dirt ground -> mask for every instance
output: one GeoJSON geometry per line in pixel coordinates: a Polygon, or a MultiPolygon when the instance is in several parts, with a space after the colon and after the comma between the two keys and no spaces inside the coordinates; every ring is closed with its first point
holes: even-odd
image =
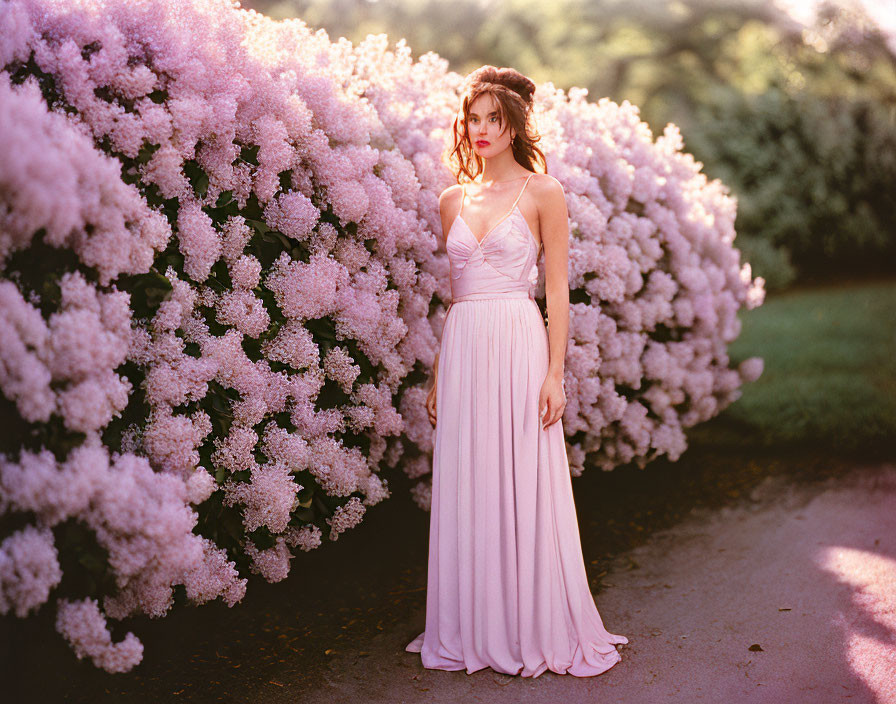
{"type": "Polygon", "coordinates": [[[621,647],[622,661],[597,678],[577,678],[548,672],[533,681],[485,670],[471,674],[422,669],[418,655],[400,650],[423,622],[420,613],[364,645],[365,655],[353,651],[333,659],[324,684],[303,698],[304,704],[331,702],[635,702],[802,703],[896,703],[896,465],[886,465],[871,473],[860,473],[811,486],[794,486],[778,476],[764,480],[740,506],[696,511],[683,523],[653,536],[648,542],[615,558],[597,601],[604,623],[614,632],[626,634],[630,643],[621,647]]]}
{"type": "Polygon", "coordinates": [[[807,448],[768,452],[718,446],[724,428],[714,427],[712,449],[695,442],[678,462],[656,461],[643,470],[591,471],[573,481],[584,551],[593,593],[606,627],[629,638],[620,663],[596,678],[579,678],[547,672],[535,680],[510,677],[486,668],[472,675],[423,669],[419,655],[403,648],[424,626],[428,514],[413,505],[399,476],[392,480],[393,496],[335,543],[295,558],[288,579],[273,585],[254,577],[244,602],[231,609],[217,602],[196,608],[177,606],[163,619],[135,618],[116,625],[116,640],[132,629],[145,644],[144,661],[130,673],[109,676],[85,661],[78,661],[53,628],[53,611],[46,607],[31,619],[0,618],[0,685],[11,702],[203,702],[491,702],[653,702],[896,703],[892,672],[896,671],[896,464],[892,452],[862,460],[807,448]]]}

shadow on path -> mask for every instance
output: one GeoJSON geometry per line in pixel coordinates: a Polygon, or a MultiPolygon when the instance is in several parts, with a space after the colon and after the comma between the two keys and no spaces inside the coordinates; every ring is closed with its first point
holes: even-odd
{"type": "Polygon", "coordinates": [[[368,656],[351,653],[333,659],[324,685],[303,699],[304,704],[331,702],[610,702],[716,702],[785,703],[896,702],[896,546],[896,465],[884,465],[811,485],[795,485],[783,477],[768,477],[736,506],[695,510],[685,522],[652,536],[648,542],[615,558],[596,603],[606,624],[631,640],[621,649],[623,661],[596,678],[577,678],[548,672],[533,681],[507,676],[488,669],[470,675],[422,669],[418,656],[401,649],[423,622],[423,614],[365,644],[368,656]]]}

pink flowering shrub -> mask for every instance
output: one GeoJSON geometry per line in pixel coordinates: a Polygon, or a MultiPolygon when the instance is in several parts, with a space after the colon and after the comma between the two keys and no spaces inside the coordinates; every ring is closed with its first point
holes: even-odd
{"type": "Polygon", "coordinates": [[[740,252],[733,247],[736,200],[718,180],[709,182],[691,156],[682,152],[681,134],[671,122],[655,141],[635,106],[603,100],[588,104],[584,90],[546,92],[539,116],[549,137],[545,142],[549,168],[565,186],[571,216],[570,267],[571,315],[566,387],[570,400],[564,415],[573,474],[579,475],[587,462],[606,470],[631,461],[640,467],[661,454],[675,461],[687,447],[684,429],[712,418],[741,395],[740,386],[762,374],[762,358],[745,359],[733,367],[725,348],[741,333],[738,309],[758,307],[764,299],[763,279],[752,279],[750,265],[740,261],[740,252]]]}
{"type": "MultiPolygon", "coordinates": [[[[240,602],[251,572],[273,582],[286,578],[296,549],[310,551],[359,524],[368,508],[391,495],[380,468],[402,466],[420,507],[429,507],[432,434],[423,402],[449,293],[446,256],[437,250],[438,194],[452,179],[441,157],[461,78],[432,53],[413,63],[406,45],[390,52],[382,35],[354,47],[296,21],[276,22],[223,0],[11,0],[0,5],[0,274],[0,414],[8,430],[0,444],[0,612],[24,616],[54,598],[57,628],[77,653],[110,672],[127,671],[142,659],[142,646],[134,634],[113,643],[106,619],[164,615],[179,600],[240,602]]],[[[537,114],[551,158],[549,169],[567,187],[572,223],[570,270],[572,296],[566,418],[573,472],[682,453],[685,429],[720,412],[761,369],[761,360],[748,359],[732,370],[724,346],[738,335],[737,309],[760,304],[763,292],[733,247],[734,202],[718,182],[707,184],[671,125],[655,144],[631,105],[588,104],[580,91],[565,95],[548,85],[539,89],[537,114]]]]}

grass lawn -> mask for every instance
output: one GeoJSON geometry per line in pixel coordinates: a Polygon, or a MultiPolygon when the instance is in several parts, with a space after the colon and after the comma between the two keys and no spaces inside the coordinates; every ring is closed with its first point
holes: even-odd
{"type": "Polygon", "coordinates": [[[809,444],[850,452],[894,447],[896,436],[896,281],[878,281],[787,292],[768,297],[760,308],[740,312],[743,328],[740,336],[728,349],[733,361],[756,355],[765,358],[764,372],[757,381],[744,386],[742,397],[711,422],[689,430],[689,437],[698,442],[713,442],[713,436],[729,442],[758,442],[765,446],[809,444]]]}

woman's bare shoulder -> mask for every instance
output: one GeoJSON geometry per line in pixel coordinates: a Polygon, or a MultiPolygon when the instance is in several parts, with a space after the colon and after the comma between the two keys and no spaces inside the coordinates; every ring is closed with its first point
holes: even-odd
{"type": "Polygon", "coordinates": [[[438,200],[440,211],[444,213],[446,208],[450,211],[455,210],[459,205],[461,196],[462,188],[461,184],[455,184],[448,187],[441,192],[438,200]]]}
{"type": "Polygon", "coordinates": [[[550,174],[542,173],[536,173],[531,180],[533,186],[540,192],[546,194],[555,194],[558,192],[563,193],[563,187],[559,180],[550,174]]]}
{"type": "Polygon", "coordinates": [[[554,177],[548,174],[538,173],[531,180],[530,186],[534,187],[533,192],[534,199],[539,210],[541,212],[543,208],[553,208],[565,201],[565,193],[562,184],[554,177]]]}
{"type": "Polygon", "coordinates": [[[448,187],[441,192],[438,199],[439,211],[442,227],[442,234],[441,241],[445,242],[447,238],[447,233],[450,228],[450,224],[459,212],[462,194],[462,187],[459,183],[448,187]]]}
{"type": "Polygon", "coordinates": [[[461,184],[453,184],[442,191],[439,196],[439,201],[441,205],[444,199],[449,199],[453,198],[457,194],[461,192],[462,188],[461,184]]]}

